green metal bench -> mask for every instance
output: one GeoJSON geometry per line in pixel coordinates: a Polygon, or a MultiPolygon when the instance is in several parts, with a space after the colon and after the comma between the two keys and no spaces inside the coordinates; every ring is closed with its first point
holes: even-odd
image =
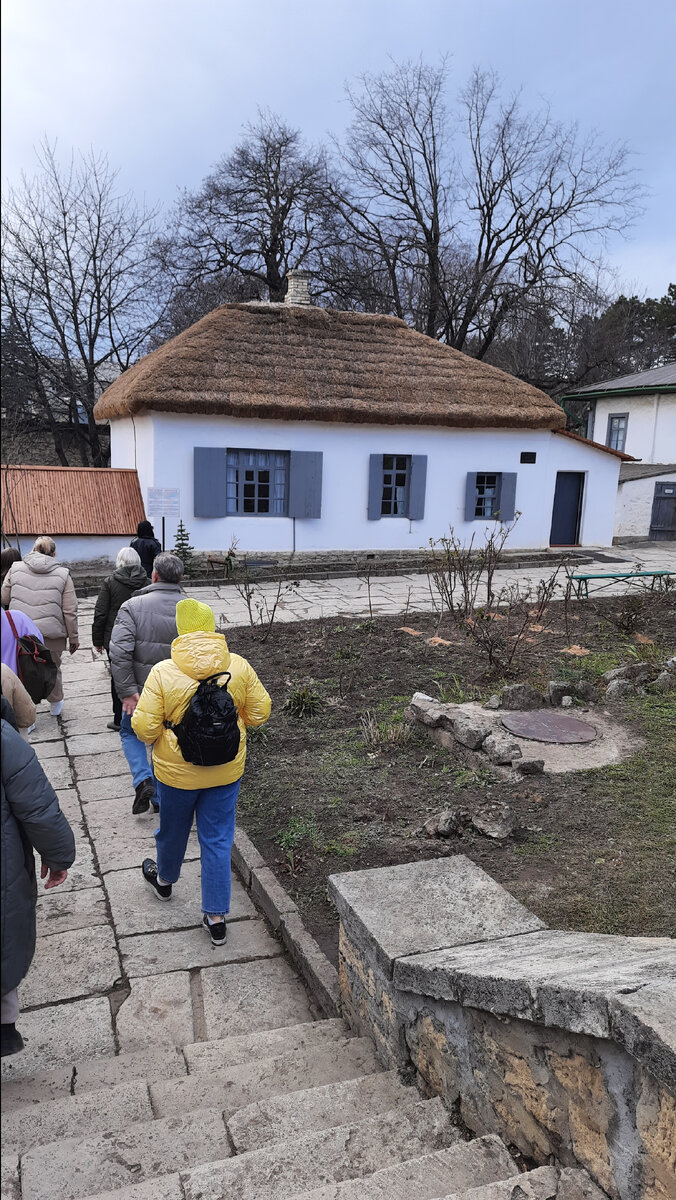
{"type": "Polygon", "coordinates": [[[576,589],[578,599],[589,597],[589,582],[593,580],[603,580],[609,582],[622,579],[635,579],[648,578],[652,579],[651,590],[655,589],[656,580],[660,588],[664,577],[674,577],[675,572],[667,570],[660,570],[656,571],[648,571],[616,573],[583,573],[573,575],[572,579],[577,585],[576,589]]]}

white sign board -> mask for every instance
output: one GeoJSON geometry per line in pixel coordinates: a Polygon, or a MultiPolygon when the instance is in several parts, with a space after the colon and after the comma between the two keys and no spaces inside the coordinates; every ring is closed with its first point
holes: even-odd
{"type": "Polygon", "coordinates": [[[180,489],[164,488],[151,488],[147,488],[147,501],[146,510],[149,518],[166,517],[180,517],[180,489]]]}

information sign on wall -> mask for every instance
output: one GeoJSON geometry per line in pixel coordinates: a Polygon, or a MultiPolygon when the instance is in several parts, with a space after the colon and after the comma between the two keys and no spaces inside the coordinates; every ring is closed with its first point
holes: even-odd
{"type": "Polygon", "coordinates": [[[180,489],[166,488],[157,488],[149,487],[147,491],[147,514],[149,518],[168,517],[180,517],[180,489]]]}

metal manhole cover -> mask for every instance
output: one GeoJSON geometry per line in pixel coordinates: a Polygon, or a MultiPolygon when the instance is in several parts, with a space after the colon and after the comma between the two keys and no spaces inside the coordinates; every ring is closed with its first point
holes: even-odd
{"type": "Polygon", "coordinates": [[[587,743],[595,739],[597,735],[596,729],[586,721],[557,712],[536,711],[508,712],[501,717],[502,724],[511,732],[517,736],[538,741],[562,744],[587,743]]]}

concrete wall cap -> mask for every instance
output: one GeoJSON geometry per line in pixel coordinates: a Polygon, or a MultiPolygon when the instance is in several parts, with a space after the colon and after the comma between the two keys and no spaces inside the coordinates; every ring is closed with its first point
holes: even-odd
{"type": "Polygon", "coordinates": [[[449,858],[428,860],[331,876],[329,880],[329,892],[349,936],[368,946],[376,961],[388,978],[392,978],[395,960],[405,956],[423,954],[430,951],[527,933],[544,928],[544,924],[474,863],[462,854],[449,858]]]}
{"type": "Polygon", "coordinates": [[[401,990],[539,1024],[595,1037],[615,1040],[643,1062],[672,1090],[676,1084],[676,944],[669,938],[632,938],[546,930],[484,944],[466,946],[398,959],[394,969],[394,984],[401,990]]]}

